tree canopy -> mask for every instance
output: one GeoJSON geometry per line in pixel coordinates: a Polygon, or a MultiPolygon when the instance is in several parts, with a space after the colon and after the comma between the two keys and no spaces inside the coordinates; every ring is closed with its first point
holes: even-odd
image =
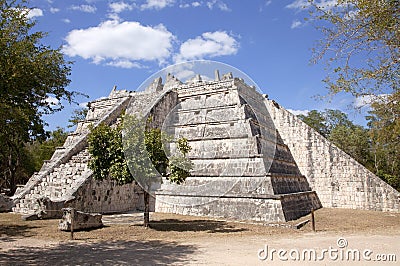
{"type": "Polygon", "coordinates": [[[71,71],[70,62],[65,61],[60,49],[53,49],[41,43],[42,38],[46,36],[45,32],[34,31],[35,21],[28,16],[30,10],[27,6],[27,1],[13,1],[0,0],[0,124],[0,177],[12,195],[16,188],[16,172],[21,163],[25,143],[37,139],[45,140],[48,135],[44,128],[45,124],[41,115],[54,113],[62,108],[61,100],[63,99],[69,102],[73,101],[75,93],[69,91],[65,88],[70,82],[68,77],[71,71]]]}
{"type": "Polygon", "coordinates": [[[328,72],[325,81],[331,93],[336,93],[341,91],[350,92],[355,96],[368,95],[372,94],[377,95],[384,92],[391,93],[399,90],[400,78],[399,64],[400,56],[400,2],[396,0],[337,0],[334,5],[329,5],[324,1],[310,0],[310,18],[324,36],[314,50],[313,62],[317,62],[324,58],[326,59],[328,72]]]}
{"type": "Polygon", "coordinates": [[[180,138],[176,141],[177,153],[168,157],[164,148],[164,143],[172,142],[172,138],[167,135],[157,128],[146,128],[146,123],[139,119],[131,115],[124,115],[121,120],[116,125],[110,126],[105,124],[101,124],[95,127],[91,127],[91,131],[88,137],[89,151],[91,155],[91,159],[89,163],[89,168],[93,170],[94,178],[99,180],[108,179],[116,180],[120,184],[126,184],[135,181],[143,188],[145,208],[144,213],[144,226],[149,227],[149,195],[152,184],[162,182],[161,177],[165,177],[171,182],[179,184],[183,182],[190,174],[192,168],[192,164],[186,156],[191,149],[185,138],[180,138]]]}
{"type": "Polygon", "coordinates": [[[307,123],[365,165],[372,171],[390,184],[398,189],[400,188],[400,159],[399,155],[400,145],[400,50],[400,0],[343,0],[331,1],[309,0],[306,6],[310,12],[309,20],[313,22],[323,36],[313,50],[313,63],[325,61],[327,65],[327,74],[324,80],[328,87],[330,94],[335,94],[339,92],[347,92],[356,97],[365,97],[369,99],[368,129],[346,125],[335,127],[332,131],[327,130],[324,124],[320,125],[315,123],[321,123],[318,114],[310,112],[308,116],[301,118],[307,123]],[[363,151],[356,147],[365,147],[368,141],[369,152],[363,151]]]}

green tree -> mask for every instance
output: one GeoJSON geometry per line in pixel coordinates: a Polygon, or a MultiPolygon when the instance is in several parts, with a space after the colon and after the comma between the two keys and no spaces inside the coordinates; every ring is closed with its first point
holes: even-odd
{"type": "Polygon", "coordinates": [[[369,169],[372,169],[370,150],[370,142],[368,132],[368,130],[358,125],[352,125],[349,126],[339,125],[333,128],[328,138],[329,140],[345,152],[353,157],[357,161],[365,166],[369,169]]]}
{"type": "Polygon", "coordinates": [[[372,103],[370,114],[367,118],[369,120],[370,134],[372,141],[372,148],[375,173],[394,187],[400,190],[400,111],[400,91],[399,91],[372,103]]]}
{"type": "Polygon", "coordinates": [[[101,124],[96,127],[90,127],[91,133],[88,135],[89,151],[91,155],[91,159],[88,166],[93,172],[95,179],[101,180],[109,178],[116,180],[120,184],[131,183],[134,179],[130,173],[124,157],[121,133],[122,128],[121,124],[113,128],[105,124],[101,124]]]}
{"type": "Polygon", "coordinates": [[[310,20],[314,22],[317,28],[324,36],[314,49],[314,55],[312,61],[316,63],[322,60],[326,61],[328,72],[325,81],[331,94],[335,94],[339,92],[348,92],[357,97],[366,95],[372,99],[371,114],[368,118],[370,128],[369,133],[371,154],[374,166],[370,167],[375,173],[394,187],[399,189],[400,177],[399,139],[400,133],[398,122],[400,115],[399,100],[400,86],[400,1],[396,0],[338,0],[333,5],[331,0],[328,7],[326,1],[309,0],[309,4],[305,5],[310,9],[310,20]]]}
{"type": "Polygon", "coordinates": [[[354,124],[349,120],[347,115],[339,110],[326,109],[325,111],[321,112],[316,110],[312,110],[305,115],[297,115],[301,120],[321,134],[324,137],[328,138],[331,133],[333,129],[339,126],[351,127],[354,124]]]}
{"type": "Polygon", "coordinates": [[[144,201],[145,205],[144,216],[144,226],[149,227],[149,204],[150,196],[149,192],[153,184],[161,182],[161,176],[166,177],[170,182],[181,183],[189,176],[192,165],[186,155],[191,149],[186,139],[182,138],[178,139],[177,144],[177,148],[180,154],[173,156],[169,159],[164,151],[163,142],[171,140],[158,128],[146,129],[146,123],[132,116],[126,115],[118,126],[112,127],[102,124],[92,129],[88,137],[89,149],[92,158],[88,165],[93,171],[95,178],[101,180],[107,178],[117,180],[119,184],[131,183],[135,180],[144,189],[144,201]]]}
{"type": "Polygon", "coordinates": [[[322,135],[322,136],[327,137],[329,134],[329,130],[326,124],[325,116],[316,110],[311,110],[311,111],[306,114],[308,115],[301,115],[303,114],[298,115],[299,118],[308,125],[314,129],[322,135]]]}
{"type": "Polygon", "coordinates": [[[370,168],[370,144],[368,130],[358,125],[354,125],[348,118],[346,114],[338,110],[328,109],[322,112],[315,110],[310,111],[306,116],[300,114],[299,117],[307,124],[319,132],[334,144],[347,153],[360,163],[370,168]]]}
{"type": "Polygon", "coordinates": [[[28,172],[28,178],[35,172],[39,171],[43,164],[43,160],[48,160],[51,158],[57,147],[62,147],[69,133],[62,128],[58,128],[51,132],[49,137],[44,141],[40,140],[36,140],[32,142],[25,145],[25,150],[26,156],[30,162],[23,163],[23,168],[27,168],[28,164],[32,166],[28,172]]]}
{"type": "Polygon", "coordinates": [[[332,6],[327,6],[325,1],[310,0],[310,18],[324,36],[314,50],[313,63],[325,58],[329,71],[325,80],[331,93],[335,94],[341,91],[349,92],[356,96],[372,94],[377,95],[383,92],[390,93],[399,90],[400,32],[400,18],[399,14],[400,4],[399,0],[339,0],[332,6]]]}
{"type": "Polygon", "coordinates": [[[65,61],[60,49],[55,50],[40,43],[41,39],[47,35],[42,32],[35,32],[33,28],[35,24],[33,20],[28,18],[29,9],[26,1],[0,0],[0,124],[0,180],[9,190],[9,194],[13,194],[16,188],[17,172],[21,165],[25,143],[37,139],[45,140],[48,134],[44,129],[45,122],[41,119],[43,114],[50,114],[63,108],[60,100],[73,101],[74,93],[65,89],[70,82],[68,78],[71,70],[70,63],[65,61]]]}

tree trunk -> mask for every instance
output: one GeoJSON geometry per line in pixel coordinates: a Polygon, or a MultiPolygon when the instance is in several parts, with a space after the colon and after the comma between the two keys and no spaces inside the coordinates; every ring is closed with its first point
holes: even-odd
{"type": "Polygon", "coordinates": [[[144,227],[147,228],[149,227],[149,200],[150,196],[148,192],[145,189],[144,194],[144,206],[145,204],[144,209],[144,227]]]}
{"type": "Polygon", "coordinates": [[[11,152],[10,152],[8,160],[8,181],[7,188],[9,189],[6,194],[6,195],[11,196],[15,193],[16,189],[16,170],[18,166],[18,160],[14,161],[12,156],[11,152]]]}

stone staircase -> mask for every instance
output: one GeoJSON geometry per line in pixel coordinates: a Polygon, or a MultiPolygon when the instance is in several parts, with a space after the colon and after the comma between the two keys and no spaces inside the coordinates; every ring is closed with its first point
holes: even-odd
{"type": "MultiPolygon", "coordinates": [[[[36,214],[42,211],[47,213],[45,218],[54,218],[59,216],[61,208],[68,206],[80,206],[84,205],[80,201],[85,201],[89,196],[86,186],[97,186],[92,177],[92,171],[88,168],[88,164],[90,157],[87,147],[87,137],[89,133],[89,125],[98,126],[101,122],[110,125],[115,123],[123,110],[125,110],[128,103],[132,96],[130,92],[124,91],[116,91],[114,87],[108,98],[101,99],[93,101],[89,104],[89,109],[86,118],[78,123],[74,132],[69,134],[63,146],[56,149],[50,160],[45,161],[39,172],[34,174],[23,188],[18,189],[12,198],[14,202],[13,212],[24,214],[36,214]],[[50,213],[54,211],[54,216],[50,213]]],[[[104,184],[99,186],[98,195],[100,199],[107,183],[110,187],[106,192],[110,199],[111,190],[118,192],[121,187],[111,182],[104,182],[104,184]]],[[[98,200],[98,205],[94,204],[95,211],[102,211],[102,201],[98,200]]],[[[122,188],[131,191],[135,185],[133,183],[132,188],[128,187],[122,188]]],[[[128,205],[121,208],[129,208],[128,205]]],[[[114,210],[118,212],[118,207],[114,210]]]]}
{"type": "Polygon", "coordinates": [[[73,194],[86,179],[86,177],[91,176],[91,171],[88,167],[87,164],[90,158],[88,150],[86,149],[73,156],[67,163],[62,164],[54,169],[49,175],[43,176],[40,180],[16,205],[13,209],[14,212],[21,213],[33,213],[40,209],[41,207],[38,199],[45,197],[54,202],[67,200],[73,197],[73,194]]]}

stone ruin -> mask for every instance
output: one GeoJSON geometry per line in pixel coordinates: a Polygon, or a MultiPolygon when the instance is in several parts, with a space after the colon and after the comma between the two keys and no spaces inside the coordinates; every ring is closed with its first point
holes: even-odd
{"type": "Polygon", "coordinates": [[[90,158],[87,148],[87,139],[90,123],[94,126],[104,123],[111,125],[116,123],[121,113],[129,107],[129,113],[152,116],[154,125],[175,136],[187,138],[192,149],[188,155],[194,165],[189,178],[180,186],[165,181],[157,185],[152,204],[154,211],[191,215],[221,217],[229,219],[274,222],[294,220],[322,207],[333,207],[398,212],[400,208],[400,193],[384,182],[299,119],[265,95],[259,94],[254,87],[247,85],[242,79],[233,77],[231,72],[221,77],[217,71],[215,80],[204,82],[199,74],[184,83],[169,73],[164,84],[160,76],[142,92],[118,91],[114,88],[108,97],[99,99],[88,104],[89,111],[84,121],[79,122],[75,131],[69,135],[63,146],[57,149],[50,160],[45,162],[40,171],[32,176],[26,185],[18,190],[13,197],[15,205],[12,211],[24,214],[40,213],[48,218],[59,217],[62,208],[71,207],[83,212],[114,213],[143,209],[143,190],[137,183],[119,185],[111,180],[96,181],[87,165],[90,158]]]}

